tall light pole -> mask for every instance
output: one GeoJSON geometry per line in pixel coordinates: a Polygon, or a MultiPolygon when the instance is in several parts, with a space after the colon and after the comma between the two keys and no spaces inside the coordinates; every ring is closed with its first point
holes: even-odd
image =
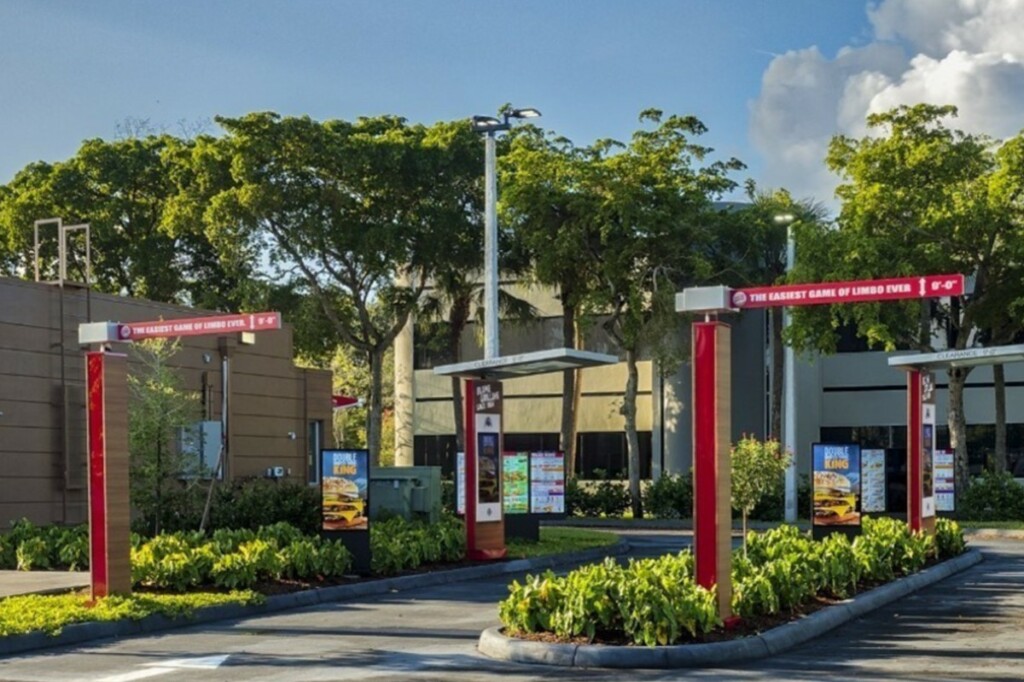
{"type": "MultiPolygon", "coordinates": [[[[796,432],[795,377],[795,354],[791,345],[785,345],[784,350],[784,368],[783,447],[791,453],[791,459],[785,473],[785,521],[791,523],[797,522],[797,455],[796,432]]],[[[795,263],[795,244],[792,231],[792,226],[796,219],[791,212],[774,216],[775,223],[786,225],[787,233],[786,272],[791,271],[795,263]]],[[[789,308],[783,308],[783,329],[787,328],[791,324],[789,308]]]]}
{"type": "Polygon", "coordinates": [[[490,116],[472,116],[472,129],[485,135],[485,223],[484,256],[484,359],[499,358],[498,311],[498,231],[497,220],[496,133],[511,129],[511,119],[537,118],[541,115],[538,110],[530,108],[508,110],[502,114],[502,119],[490,116]]]}

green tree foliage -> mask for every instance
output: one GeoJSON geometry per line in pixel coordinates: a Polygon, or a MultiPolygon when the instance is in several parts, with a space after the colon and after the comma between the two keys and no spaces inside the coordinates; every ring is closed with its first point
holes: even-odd
{"type": "Polygon", "coordinates": [[[711,273],[707,255],[708,227],[715,219],[712,201],[736,186],[728,174],[744,166],[734,159],[701,165],[712,150],[691,141],[707,129],[696,117],[663,116],[657,109],[641,112],[641,121],[656,127],[635,132],[628,146],[608,140],[600,141],[586,151],[589,159],[586,191],[592,196],[597,241],[587,246],[598,284],[587,296],[588,308],[608,315],[601,325],[626,358],[627,378],[622,406],[629,457],[630,490],[634,516],[642,516],[639,442],[636,423],[636,403],[638,387],[638,358],[645,349],[664,361],[678,356],[677,344],[667,345],[680,324],[674,308],[674,295],[680,288],[703,281],[711,273]]]}
{"type": "MultiPolygon", "coordinates": [[[[167,302],[178,302],[210,308],[232,308],[235,304],[236,281],[221,265],[214,250],[202,232],[184,230],[176,233],[165,228],[167,204],[177,191],[178,161],[193,143],[166,135],[151,135],[114,141],[86,140],[72,159],[53,163],[37,162],[26,167],[0,190],[0,268],[8,272],[33,276],[33,227],[36,220],[61,217],[65,225],[90,223],[93,285],[99,290],[167,302]]],[[[40,270],[43,279],[56,280],[58,240],[55,226],[43,227],[40,270]]],[[[85,282],[85,250],[80,236],[72,234],[68,268],[69,278],[85,282]]]]}
{"type": "Polygon", "coordinates": [[[322,331],[323,349],[345,344],[368,359],[370,374],[368,445],[375,460],[379,456],[383,415],[383,356],[418,304],[430,277],[468,231],[480,231],[474,210],[482,160],[482,147],[465,122],[415,126],[393,116],[321,122],[256,112],[243,117],[217,119],[227,134],[221,139],[199,138],[191,156],[192,173],[175,208],[176,223],[199,217],[227,263],[260,263],[265,286],[283,287],[314,302],[322,315],[314,329],[322,331]]]}
{"type": "MultiPolygon", "coordinates": [[[[562,343],[565,348],[579,348],[581,339],[580,319],[587,296],[597,284],[593,260],[585,257],[587,247],[598,242],[596,226],[593,222],[594,202],[586,181],[589,164],[586,149],[577,147],[569,140],[529,125],[515,128],[509,139],[508,152],[501,159],[501,206],[503,221],[512,227],[522,248],[532,263],[532,273],[537,282],[554,288],[562,308],[562,343]]],[[[563,379],[560,443],[568,464],[570,477],[575,474],[576,414],[580,392],[580,371],[564,370],[563,379]]]]}
{"type": "Polygon", "coordinates": [[[161,504],[168,487],[176,486],[178,477],[193,477],[199,474],[199,462],[186,459],[176,447],[176,433],[178,428],[194,422],[198,417],[198,395],[184,389],[179,373],[172,365],[172,360],[180,348],[180,340],[150,339],[132,345],[132,356],[138,363],[129,374],[128,381],[130,394],[129,415],[130,485],[132,505],[146,519],[152,519],[154,534],[160,532],[161,504]]]}
{"type": "MultiPolygon", "coordinates": [[[[874,346],[891,350],[900,346],[930,351],[935,331],[944,331],[950,348],[963,349],[974,343],[974,332],[1012,308],[1021,290],[1020,137],[1006,143],[998,153],[992,140],[948,128],[943,120],[956,114],[955,107],[920,104],[868,116],[872,135],[857,140],[839,135],[831,142],[827,162],[843,181],[836,193],[843,204],[836,225],[795,224],[798,255],[793,281],[842,280],[960,272],[973,279],[973,294],[945,300],[895,302],[795,309],[789,340],[799,348],[835,351],[836,328],[849,323],[874,346]]],[[[949,369],[949,423],[951,444],[956,451],[958,487],[967,484],[966,422],[964,410],[964,386],[970,368],[949,369]]]]}
{"type": "Polygon", "coordinates": [[[778,440],[770,439],[762,441],[752,437],[745,436],[731,449],[731,499],[733,508],[741,512],[743,526],[744,548],[745,556],[747,548],[747,518],[756,506],[768,495],[780,487],[783,475],[791,460],[792,454],[781,448],[778,440]]]}
{"type": "MultiPolygon", "coordinates": [[[[333,375],[333,384],[335,393],[365,400],[370,393],[372,380],[368,360],[340,345],[331,359],[330,365],[333,375]]],[[[338,447],[353,448],[367,447],[368,408],[364,405],[360,407],[352,407],[334,412],[334,436],[338,447]]],[[[394,415],[394,382],[388,381],[382,385],[382,436],[379,461],[382,466],[392,466],[395,460],[394,415]]],[[[394,376],[394,349],[388,349],[383,356],[383,375],[390,377],[394,376]]]]}

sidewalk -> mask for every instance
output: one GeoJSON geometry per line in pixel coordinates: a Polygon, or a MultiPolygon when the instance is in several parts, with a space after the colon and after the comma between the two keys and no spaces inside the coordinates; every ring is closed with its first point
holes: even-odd
{"type": "Polygon", "coordinates": [[[0,574],[0,598],[17,595],[34,593],[43,594],[63,592],[88,586],[90,580],[88,571],[77,572],[59,571],[20,571],[2,570],[0,574]]]}

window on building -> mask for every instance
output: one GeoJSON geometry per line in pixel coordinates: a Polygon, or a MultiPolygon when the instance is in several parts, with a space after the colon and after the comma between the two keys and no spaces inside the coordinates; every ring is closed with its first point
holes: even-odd
{"type": "Polygon", "coordinates": [[[442,478],[453,479],[455,471],[455,458],[457,443],[455,435],[416,435],[414,439],[414,464],[418,466],[441,466],[442,478]]]}
{"type": "MultiPolygon", "coordinates": [[[[598,478],[621,479],[628,478],[628,456],[625,432],[588,432],[577,434],[576,468],[579,478],[588,479],[598,478]]],[[[649,479],[651,475],[652,443],[650,431],[642,431],[638,433],[640,449],[641,479],[649,479]]]]}
{"type": "Polygon", "coordinates": [[[503,450],[513,452],[545,452],[559,450],[560,434],[556,433],[504,433],[503,438],[503,450]]]}
{"type": "Polygon", "coordinates": [[[320,451],[323,446],[323,434],[324,422],[321,420],[310,421],[308,426],[307,443],[307,481],[311,484],[319,483],[320,473],[320,466],[319,461],[320,455],[320,451]]]}

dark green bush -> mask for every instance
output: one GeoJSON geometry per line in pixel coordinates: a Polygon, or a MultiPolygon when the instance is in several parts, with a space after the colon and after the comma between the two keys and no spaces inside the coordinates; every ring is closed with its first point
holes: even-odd
{"type": "Polygon", "coordinates": [[[675,476],[667,474],[662,476],[647,487],[643,497],[643,506],[645,514],[655,518],[670,519],[691,518],[693,510],[693,491],[692,478],[690,474],[675,476]]]}
{"type": "Polygon", "coordinates": [[[572,478],[567,481],[566,490],[566,515],[575,515],[589,517],[620,517],[630,505],[632,499],[627,487],[621,481],[601,480],[595,484],[581,484],[576,478],[572,478]]]}
{"type": "Polygon", "coordinates": [[[958,514],[961,518],[973,521],[1007,521],[1024,520],[1024,487],[1017,483],[1010,473],[985,472],[981,476],[974,478],[958,500],[959,507],[958,514]]]}
{"type": "MultiPolygon", "coordinates": [[[[281,522],[290,524],[304,534],[316,534],[320,528],[319,505],[319,488],[304,483],[258,479],[237,479],[233,481],[216,483],[211,506],[208,528],[255,529],[281,522]]],[[[205,484],[166,492],[161,507],[161,532],[173,532],[199,529],[208,489],[205,484]]],[[[142,516],[133,520],[133,530],[144,535],[151,534],[155,521],[151,516],[142,516]]]]}

